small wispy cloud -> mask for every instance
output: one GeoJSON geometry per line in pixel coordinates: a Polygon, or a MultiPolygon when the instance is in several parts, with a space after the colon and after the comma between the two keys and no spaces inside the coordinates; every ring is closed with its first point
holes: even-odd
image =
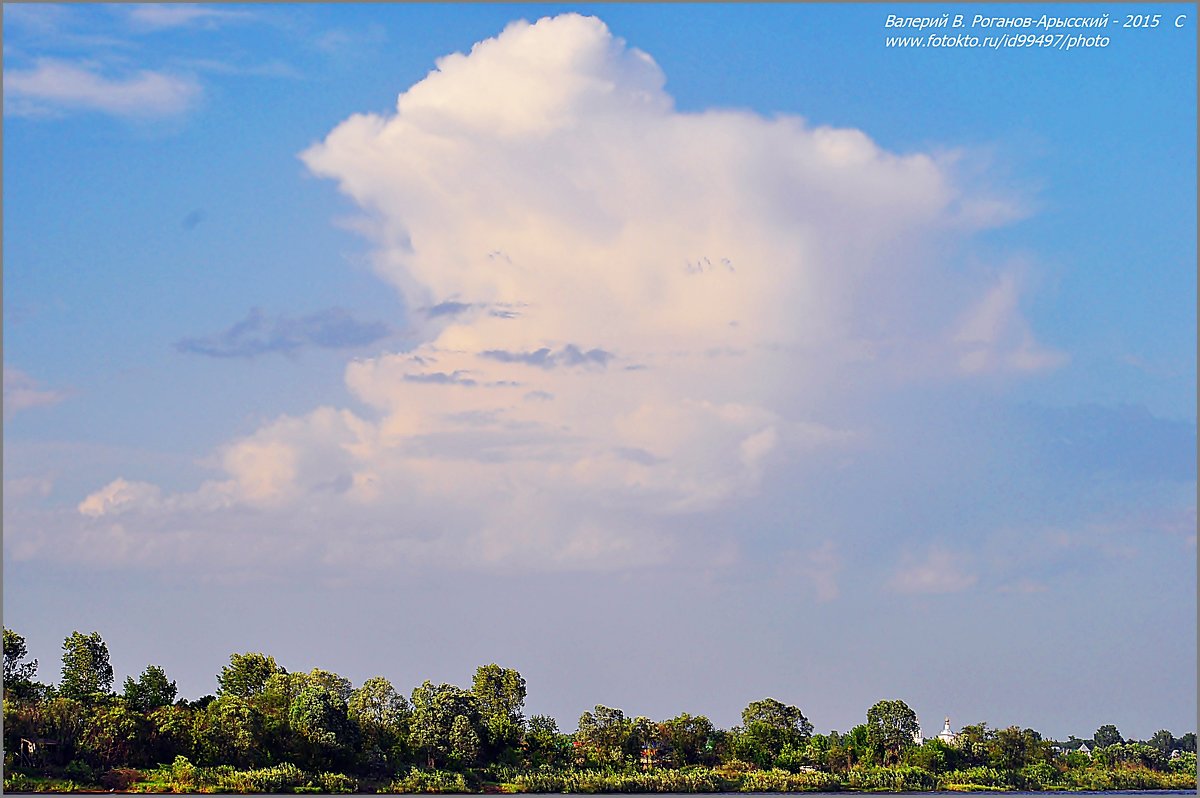
{"type": "Polygon", "coordinates": [[[297,318],[279,317],[269,318],[257,307],[250,311],[245,319],[214,335],[202,338],[187,338],[177,341],[174,346],[178,351],[222,358],[250,358],[265,354],[279,353],[290,354],[306,348],[348,349],[372,343],[391,335],[391,329],[383,322],[364,322],[356,320],[346,310],[335,308],[297,318]]]}
{"type": "Polygon", "coordinates": [[[604,368],[613,357],[612,353],[596,348],[586,351],[573,344],[569,344],[556,352],[547,347],[529,352],[498,350],[487,350],[480,353],[482,357],[505,363],[522,363],[546,369],[550,369],[563,366],[573,366],[596,365],[604,368]]]}
{"type": "Polygon", "coordinates": [[[461,371],[455,371],[451,373],[438,372],[415,374],[407,374],[402,378],[407,382],[444,385],[453,384],[472,386],[476,385],[477,381],[467,376],[461,371]]]}
{"type": "Polygon", "coordinates": [[[120,117],[141,118],[173,116],[187,111],[201,95],[202,89],[193,78],[149,70],[142,70],[126,76],[114,77],[103,75],[91,64],[76,63],[50,58],[40,58],[31,69],[4,70],[3,84],[6,97],[6,111],[17,115],[32,116],[77,111],[94,111],[120,117]]]}
{"type": "Polygon", "coordinates": [[[1069,361],[1069,356],[1064,352],[1046,347],[1037,341],[1019,307],[1021,288],[1017,274],[1009,273],[1003,275],[980,302],[966,315],[954,337],[954,343],[960,350],[959,367],[966,374],[1008,373],[1027,373],[1049,371],[1062,367],[1069,361]]]}
{"type": "Polygon", "coordinates": [[[978,576],[969,570],[964,558],[949,551],[934,547],[924,560],[909,559],[896,571],[887,586],[896,592],[908,594],[942,594],[962,592],[973,586],[978,580],[978,576]]]}
{"type": "Polygon", "coordinates": [[[387,30],[379,24],[371,24],[362,29],[354,30],[337,28],[328,30],[314,37],[312,41],[316,48],[327,55],[344,57],[379,47],[387,41],[387,30]]]}
{"type": "Polygon", "coordinates": [[[474,307],[472,303],[466,303],[448,300],[423,309],[423,313],[430,318],[435,318],[443,316],[456,316],[474,307]]]}
{"type": "Polygon", "coordinates": [[[249,19],[252,15],[248,12],[216,8],[203,5],[176,3],[168,4],[136,4],[128,7],[128,19],[136,30],[151,31],[185,27],[214,29],[225,22],[249,19]]]}
{"type": "Polygon", "coordinates": [[[56,404],[65,399],[67,394],[62,391],[45,388],[38,381],[18,369],[5,367],[3,373],[3,391],[4,413],[6,417],[16,412],[36,407],[56,404]]]}
{"type": "Polygon", "coordinates": [[[780,576],[788,580],[797,579],[808,583],[814,592],[817,602],[826,603],[837,599],[840,595],[839,577],[844,567],[844,558],[833,540],[826,540],[818,547],[802,550],[796,549],[783,552],[779,558],[777,569],[780,576]]]}
{"type": "Polygon", "coordinates": [[[172,61],[172,63],[190,71],[215,75],[228,76],[274,78],[297,78],[301,76],[301,72],[286,62],[276,59],[258,63],[248,63],[236,60],[223,60],[207,58],[180,58],[172,61]]]}

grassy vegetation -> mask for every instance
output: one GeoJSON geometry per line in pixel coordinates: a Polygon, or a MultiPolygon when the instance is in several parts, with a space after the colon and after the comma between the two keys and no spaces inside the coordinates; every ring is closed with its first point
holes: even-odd
{"type": "Polygon", "coordinates": [[[111,791],[166,794],[208,793],[225,794],[338,794],[357,793],[411,794],[512,793],[704,793],[727,792],[921,792],[1180,790],[1193,790],[1196,786],[1195,772],[1162,772],[1143,767],[1118,767],[1093,766],[1041,772],[1035,780],[1027,773],[979,767],[936,774],[918,767],[857,767],[840,776],[816,770],[749,769],[696,767],[629,772],[577,769],[495,773],[414,769],[390,780],[357,779],[340,773],[304,771],[289,762],[267,768],[237,769],[228,765],[200,767],[179,756],[173,764],[145,770],[116,769],[84,781],[69,778],[35,777],[12,771],[5,776],[4,792],[58,793],[111,791]]]}

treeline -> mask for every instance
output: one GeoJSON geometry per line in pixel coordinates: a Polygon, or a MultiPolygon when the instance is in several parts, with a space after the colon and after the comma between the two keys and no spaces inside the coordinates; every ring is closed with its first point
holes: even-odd
{"type": "Polygon", "coordinates": [[[10,791],[98,788],[150,792],[666,792],[996,789],[1195,789],[1195,733],[1178,737],[1163,729],[1146,741],[1124,740],[1114,726],[1101,727],[1089,740],[1050,741],[1031,728],[990,729],[983,723],[962,727],[952,745],[936,739],[917,744],[917,715],[903,701],[879,701],[867,711],[865,722],[844,733],[817,734],[801,710],[768,697],[748,704],[737,727],[721,730],[700,714],[657,721],[600,705],[580,715],[576,732],[562,732],[548,716],[525,717],[526,681],[517,671],[491,664],[477,668],[470,688],[425,682],[404,696],[381,676],[358,685],[330,671],[291,672],[263,653],[235,653],[217,676],[217,693],[193,701],[181,698],[162,667],[152,664],[115,693],[108,649],[98,633],[74,633],[64,641],[59,684],[41,684],[20,634],[4,629],[4,787],[10,791]]]}

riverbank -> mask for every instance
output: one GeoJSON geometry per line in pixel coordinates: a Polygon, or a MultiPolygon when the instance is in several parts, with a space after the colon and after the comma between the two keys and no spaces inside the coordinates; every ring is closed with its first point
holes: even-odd
{"type": "Polygon", "coordinates": [[[197,767],[180,758],[173,765],[144,770],[126,768],[111,770],[91,779],[74,779],[6,773],[3,790],[7,793],[92,793],[107,792],[165,794],[467,794],[576,793],[841,793],[866,792],[919,793],[944,792],[1061,792],[1196,791],[1196,772],[1163,772],[1140,767],[1044,769],[1039,773],[982,768],[934,773],[915,767],[855,768],[842,775],[819,771],[751,770],[730,773],[727,769],[695,768],[622,773],[591,770],[575,770],[503,773],[463,772],[414,769],[399,778],[356,778],[338,773],[310,773],[288,763],[266,768],[238,770],[230,766],[197,767]]]}

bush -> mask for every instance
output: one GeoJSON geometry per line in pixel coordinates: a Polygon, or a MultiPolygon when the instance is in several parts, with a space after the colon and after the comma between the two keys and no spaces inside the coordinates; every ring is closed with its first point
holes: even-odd
{"type": "Polygon", "coordinates": [[[1045,761],[1024,766],[1019,773],[1022,789],[1033,790],[1041,790],[1049,786],[1055,786],[1062,782],[1059,770],[1045,761]]]}
{"type": "Polygon", "coordinates": [[[967,786],[1001,788],[1012,786],[1009,774],[989,767],[980,766],[962,770],[949,771],[940,777],[940,784],[943,789],[950,789],[967,786]]]}
{"type": "Polygon", "coordinates": [[[67,779],[85,784],[94,784],[95,780],[94,772],[91,766],[80,760],[72,760],[64,770],[64,775],[67,779]]]}
{"type": "Polygon", "coordinates": [[[357,782],[348,776],[340,773],[323,772],[316,775],[316,779],[317,785],[321,792],[330,793],[354,793],[357,789],[357,782]]]}
{"type": "Polygon", "coordinates": [[[898,767],[855,767],[848,772],[848,784],[853,788],[863,790],[896,791],[927,791],[937,789],[938,779],[934,774],[920,768],[905,766],[898,767]]]}
{"type": "Polygon", "coordinates": [[[1197,771],[1197,756],[1195,752],[1188,752],[1184,751],[1178,758],[1169,760],[1169,768],[1172,773],[1179,773],[1190,774],[1194,777],[1197,771]]]}
{"type": "Polygon", "coordinates": [[[143,774],[138,770],[130,768],[114,768],[104,773],[100,778],[100,784],[105,788],[111,791],[122,792],[128,792],[132,786],[143,778],[143,774]]]}
{"type": "Polygon", "coordinates": [[[283,763],[272,767],[246,771],[239,773],[251,787],[247,792],[273,793],[286,792],[292,792],[295,788],[309,786],[309,777],[293,763],[283,763]]]}
{"type": "Polygon", "coordinates": [[[1195,790],[1196,780],[1195,773],[1164,773],[1141,767],[1107,769],[1096,767],[1083,770],[1068,771],[1067,783],[1070,788],[1101,791],[1126,790],[1195,790]]]}
{"type": "Polygon", "coordinates": [[[35,782],[23,774],[14,772],[6,769],[3,782],[3,788],[5,792],[32,792],[35,788],[35,782]]]}
{"type": "Polygon", "coordinates": [[[177,756],[170,768],[170,780],[173,785],[177,785],[186,789],[196,786],[199,780],[199,769],[194,765],[184,756],[177,756]]]}
{"type": "Polygon", "coordinates": [[[740,792],[793,792],[810,791],[831,792],[840,790],[842,785],[837,777],[829,773],[812,770],[793,773],[783,770],[747,772],[741,779],[740,792]]]}
{"type": "Polygon", "coordinates": [[[462,773],[454,773],[435,770],[431,771],[425,771],[413,768],[407,776],[395,780],[386,787],[380,790],[381,793],[465,793],[469,791],[465,778],[462,773]]]}

